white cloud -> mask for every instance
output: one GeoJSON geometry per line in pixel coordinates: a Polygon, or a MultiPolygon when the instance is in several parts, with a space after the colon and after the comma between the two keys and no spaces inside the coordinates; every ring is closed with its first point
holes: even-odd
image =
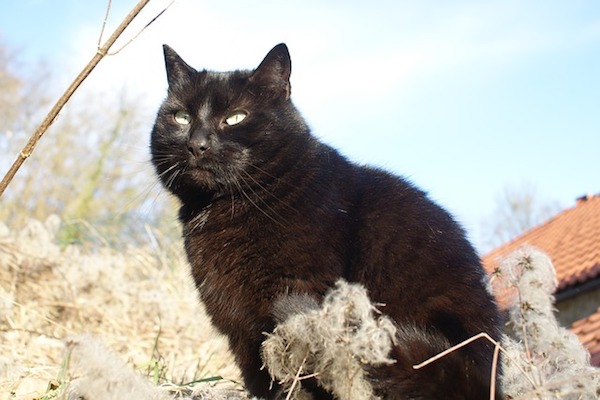
{"type": "MultiPolygon", "coordinates": [[[[105,59],[90,84],[104,90],[127,85],[147,95],[149,101],[159,102],[164,94],[165,80],[161,45],[166,42],[176,49],[194,67],[218,69],[251,68],[257,65],[269,48],[282,40],[289,43],[294,65],[293,81],[295,93],[308,97],[310,92],[321,93],[314,101],[330,103],[332,98],[343,96],[390,96],[398,91],[407,95],[411,85],[429,77],[462,69],[476,73],[477,69],[499,70],[565,42],[564,33],[531,17],[532,10],[517,2],[504,2],[491,5],[458,5],[442,7],[435,3],[401,4],[381,3],[379,12],[372,11],[379,3],[327,6],[317,2],[309,2],[304,5],[283,5],[275,2],[255,3],[231,1],[217,3],[180,0],[119,55],[105,59]],[[401,22],[395,26],[394,16],[401,22]],[[381,13],[391,14],[380,18],[381,13]]],[[[73,35],[74,48],[80,49],[79,62],[70,65],[83,65],[92,54],[100,26],[86,26],[73,35]]],[[[124,36],[129,37],[167,4],[167,0],[155,3],[124,36]]],[[[113,11],[113,27],[119,16],[113,11]]],[[[580,31],[591,29],[583,26],[580,31]]]]}
{"type": "MultiPolygon", "coordinates": [[[[430,126],[450,130],[458,136],[449,138],[440,132],[430,133],[421,125],[410,134],[398,132],[397,118],[410,111],[422,118],[448,113],[448,101],[461,98],[464,85],[493,87],[488,81],[511,75],[509,79],[497,79],[510,87],[502,101],[511,102],[510,93],[517,93],[531,75],[517,73],[522,66],[539,65],[540,56],[549,61],[562,61],[563,55],[575,48],[590,48],[590,55],[596,54],[600,35],[600,20],[581,11],[586,5],[584,1],[562,2],[544,2],[513,0],[499,2],[443,1],[305,1],[177,0],[173,6],[121,54],[104,59],[84,86],[104,94],[120,93],[125,84],[133,94],[142,94],[149,108],[157,108],[165,93],[166,83],[161,44],[167,43],[177,50],[186,61],[198,68],[226,69],[255,67],[272,46],[282,41],[289,45],[293,61],[292,85],[294,98],[317,133],[346,153],[358,154],[365,160],[398,168],[399,158],[404,157],[402,170],[428,172],[436,188],[450,186],[446,194],[437,193],[440,200],[456,196],[455,204],[466,204],[482,196],[483,182],[477,196],[466,196],[449,183],[431,171],[441,167],[417,162],[427,158],[417,154],[407,163],[405,149],[425,148],[432,143],[420,143],[435,136],[442,153],[465,152],[462,157],[470,160],[476,149],[463,131],[469,122],[449,120],[466,126],[430,126]],[[409,101],[417,95],[421,102],[414,107],[409,101]],[[452,142],[460,143],[451,149],[452,142]]],[[[92,21],[83,19],[76,22],[67,44],[53,43],[59,54],[59,46],[71,49],[61,62],[70,70],[65,73],[70,80],[94,54],[102,15],[92,21]]],[[[479,146],[498,146],[489,142],[490,136],[509,147],[512,133],[497,133],[491,121],[479,146]]],[[[129,37],[166,5],[168,0],[150,1],[150,9],[124,37],[129,37]]],[[[129,5],[115,1],[107,36],[136,1],[129,0],[129,5]]],[[[462,98],[464,120],[470,119],[469,112],[478,109],[477,99],[462,98]]],[[[498,174],[495,169],[473,168],[480,176],[498,174]]],[[[483,110],[486,116],[500,119],[505,117],[492,110],[483,110]]],[[[583,111],[575,117],[582,126],[586,123],[583,111]]],[[[564,79],[576,79],[569,70],[564,79]]],[[[487,107],[498,106],[492,101],[485,101],[487,107]]],[[[488,93],[471,91],[482,97],[488,93]]],[[[412,121],[420,125],[419,117],[412,121]]],[[[540,124],[532,120],[530,126],[540,124]]]]}

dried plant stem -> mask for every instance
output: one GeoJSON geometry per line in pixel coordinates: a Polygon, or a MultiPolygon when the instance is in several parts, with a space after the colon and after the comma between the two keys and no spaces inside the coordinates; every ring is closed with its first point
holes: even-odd
{"type": "Polygon", "coordinates": [[[128,26],[148,3],[151,0],[140,0],[129,13],[104,44],[103,46],[98,48],[96,53],[63,94],[49,112],[41,124],[21,151],[16,159],[0,183],[0,198],[12,180],[17,172],[25,161],[32,153],[39,140],[56,119],[59,113],[78,88],[103,58],[105,57],[112,46],[128,26]]]}
{"type": "Polygon", "coordinates": [[[413,369],[420,369],[436,361],[461,348],[468,345],[473,342],[480,339],[486,339],[494,345],[494,350],[490,383],[490,400],[495,399],[496,377],[497,367],[499,355],[501,351],[507,356],[510,361],[514,363],[521,371],[526,378],[531,382],[534,387],[538,387],[536,385],[528,375],[509,355],[501,346],[500,342],[495,340],[485,332],[482,332],[430,358],[419,364],[413,366],[413,369]]]}
{"type": "Polygon", "coordinates": [[[171,2],[161,11],[151,20],[135,35],[126,43],[114,52],[108,53],[108,55],[115,55],[119,53],[139,36],[153,23],[164,13],[168,10],[175,1],[176,0],[171,0],[171,2]]]}
{"type": "Polygon", "coordinates": [[[288,393],[286,397],[286,400],[290,400],[293,393],[297,384],[300,380],[300,376],[302,372],[304,366],[307,360],[308,355],[306,356],[305,356],[299,368],[298,369],[291,386],[288,393]]]}
{"type": "MultiPolygon", "coordinates": [[[[69,334],[75,334],[75,332],[68,327],[44,315],[37,309],[28,306],[20,303],[13,300],[9,300],[11,304],[21,309],[27,308],[29,311],[34,313],[38,316],[40,320],[43,320],[54,326],[63,330],[69,334]]],[[[11,329],[14,330],[17,328],[11,325],[11,329]]],[[[44,335],[49,336],[53,336],[45,333],[44,335]]]]}
{"type": "Polygon", "coordinates": [[[102,44],[102,40],[106,26],[110,12],[112,2],[113,1],[109,0],[107,2],[107,6],[104,19],[98,40],[98,44],[97,47],[100,48],[102,44]]]}
{"type": "Polygon", "coordinates": [[[501,349],[500,344],[499,342],[495,342],[494,347],[495,345],[494,350],[492,364],[491,376],[490,395],[490,400],[494,400],[496,389],[496,383],[497,371],[499,359],[499,354],[501,349]]]}

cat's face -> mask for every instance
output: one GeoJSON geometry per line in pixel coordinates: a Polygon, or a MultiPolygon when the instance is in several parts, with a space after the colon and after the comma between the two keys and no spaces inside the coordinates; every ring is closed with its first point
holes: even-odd
{"type": "Polygon", "coordinates": [[[247,180],[252,168],[259,168],[277,153],[287,129],[297,121],[289,98],[291,63],[287,48],[283,43],[271,50],[256,70],[227,72],[196,71],[188,65],[168,46],[164,47],[167,74],[169,86],[167,98],[160,108],[151,138],[152,161],[163,184],[176,195],[184,197],[186,193],[199,191],[213,195],[227,193],[242,180],[247,180]]]}

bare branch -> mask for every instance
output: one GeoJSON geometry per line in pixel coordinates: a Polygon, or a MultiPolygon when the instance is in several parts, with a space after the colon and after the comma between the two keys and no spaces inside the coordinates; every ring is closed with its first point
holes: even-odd
{"type": "Polygon", "coordinates": [[[31,155],[39,140],[47,130],[51,126],[62,109],[82,83],[89,75],[103,58],[107,55],[112,46],[130,24],[147,4],[151,0],[140,0],[129,13],[104,44],[103,46],[98,48],[96,53],[67,89],[52,108],[41,124],[21,151],[16,159],[0,183],[0,198],[7,187],[12,180],[19,169],[25,161],[31,155]]]}
{"type": "Polygon", "coordinates": [[[295,388],[297,384],[301,379],[300,375],[301,375],[304,366],[307,360],[308,355],[306,356],[305,356],[301,364],[298,369],[291,386],[285,400],[290,400],[292,397],[295,388]]]}
{"type": "Polygon", "coordinates": [[[485,339],[491,342],[494,346],[494,351],[492,368],[490,380],[490,400],[495,399],[496,377],[498,358],[499,352],[503,350],[499,342],[495,340],[485,332],[476,335],[432,357],[419,364],[413,366],[414,370],[420,369],[436,361],[461,348],[468,345],[473,342],[480,339],[485,339]]]}
{"type": "Polygon", "coordinates": [[[128,41],[125,44],[115,51],[108,54],[109,56],[115,55],[119,53],[139,36],[154,22],[165,12],[168,10],[175,1],[176,0],[171,0],[171,2],[159,13],[149,22],[135,35],[128,41]]]}
{"type": "Polygon", "coordinates": [[[102,40],[105,29],[109,15],[112,3],[112,2],[113,1],[109,0],[107,2],[107,6],[106,11],[101,30],[99,37],[98,42],[97,48],[100,49],[101,48],[102,40]]]}

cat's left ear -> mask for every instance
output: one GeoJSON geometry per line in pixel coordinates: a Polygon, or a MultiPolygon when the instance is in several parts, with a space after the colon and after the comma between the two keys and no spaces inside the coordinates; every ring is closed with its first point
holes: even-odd
{"type": "Polygon", "coordinates": [[[291,93],[290,77],[291,73],[291,60],[287,46],[283,42],[274,47],[267,55],[249,79],[254,83],[273,92],[285,94],[286,99],[290,97],[291,93]]]}

